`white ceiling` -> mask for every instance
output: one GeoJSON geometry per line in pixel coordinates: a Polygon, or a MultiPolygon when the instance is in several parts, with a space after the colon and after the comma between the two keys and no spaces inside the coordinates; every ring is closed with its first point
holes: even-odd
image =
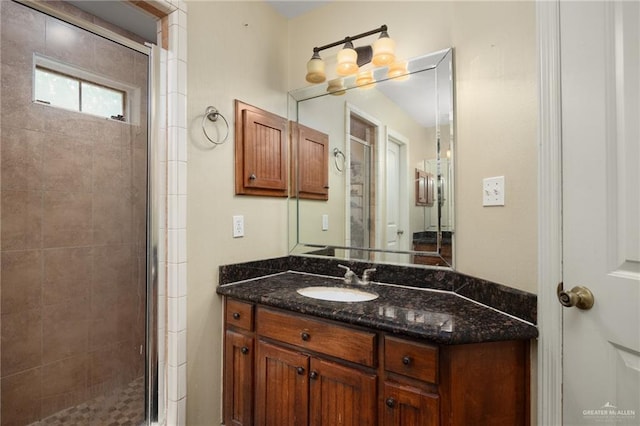
{"type": "Polygon", "coordinates": [[[304,14],[314,9],[329,3],[329,1],[305,0],[286,1],[268,0],[266,1],[282,15],[290,19],[304,14]]]}

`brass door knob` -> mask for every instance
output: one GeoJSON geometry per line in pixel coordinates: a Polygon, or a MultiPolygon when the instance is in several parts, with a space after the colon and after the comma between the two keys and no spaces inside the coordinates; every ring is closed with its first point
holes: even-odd
{"type": "Polygon", "coordinates": [[[557,295],[561,304],[566,307],[577,307],[578,309],[587,310],[591,309],[595,301],[593,294],[588,288],[581,286],[576,286],[567,292],[563,288],[563,283],[559,283],[557,290],[557,295]]]}

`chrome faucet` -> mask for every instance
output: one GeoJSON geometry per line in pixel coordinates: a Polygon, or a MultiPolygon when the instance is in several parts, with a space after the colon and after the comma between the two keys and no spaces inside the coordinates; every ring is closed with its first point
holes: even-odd
{"type": "Polygon", "coordinates": [[[377,270],[375,268],[365,269],[360,280],[357,276],[357,274],[348,267],[340,264],[337,266],[346,270],[344,277],[344,282],[347,284],[352,284],[355,277],[357,283],[361,285],[365,285],[370,283],[371,274],[377,270]]]}
{"type": "Polygon", "coordinates": [[[340,264],[337,266],[346,270],[344,277],[344,282],[347,284],[351,284],[353,281],[354,277],[357,278],[357,276],[349,267],[340,264]]]}
{"type": "Polygon", "coordinates": [[[362,275],[362,279],[361,279],[357,282],[362,285],[365,285],[370,283],[370,277],[372,273],[376,271],[376,269],[374,268],[369,268],[371,269],[366,269],[364,270],[362,275]]]}

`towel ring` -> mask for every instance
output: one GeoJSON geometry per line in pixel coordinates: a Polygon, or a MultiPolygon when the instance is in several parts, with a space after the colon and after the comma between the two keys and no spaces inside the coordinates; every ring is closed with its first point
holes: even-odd
{"type": "Polygon", "coordinates": [[[216,108],[212,106],[208,106],[205,111],[202,122],[202,129],[205,136],[209,141],[215,145],[219,145],[224,143],[227,139],[229,135],[229,125],[226,119],[216,108]],[[207,132],[205,126],[205,122],[207,119],[212,122],[216,122],[219,116],[222,118],[225,124],[226,128],[226,133],[224,137],[221,141],[217,141],[211,138],[207,132]]]}
{"type": "Polygon", "coordinates": [[[336,168],[341,173],[344,169],[345,160],[346,160],[344,153],[339,149],[336,146],[333,151],[334,157],[334,161],[336,168]],[[339,156],[343,157],[339,164],[338,160],[338,156],[339,156]]]}

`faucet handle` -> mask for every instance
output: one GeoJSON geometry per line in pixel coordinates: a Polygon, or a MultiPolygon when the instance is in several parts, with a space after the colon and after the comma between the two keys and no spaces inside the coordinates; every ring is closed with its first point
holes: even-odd
{"type": "Polygon", "coordinates": [[[370,280],[370,275],[377,270],[374,268],[368,268],[370,269],[366,269],[363,271],[361,283],[366,284],[368,284],[370,280]]]}
{"type": "Polygon", "coordinates": [[[357,277],[355,273],[348,267],[340,264],[337,266],[346,270],[344,277],[344,282],[348,284],[352,283],[354,277],[357,277]]]}

